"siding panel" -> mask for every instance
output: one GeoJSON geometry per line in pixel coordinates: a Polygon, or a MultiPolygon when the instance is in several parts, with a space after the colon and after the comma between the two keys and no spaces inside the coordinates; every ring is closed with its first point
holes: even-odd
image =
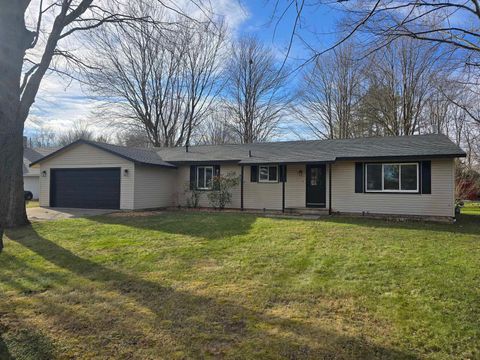
{"type": "Polygon", "coordinates": [[[177,176],[177,169],[172,169],[135,165],[135,178],[134,187],[135,191],[134,196],[134,209],[157,208],[168,207],[173,205],[175,185],[175,181],[177,176]]]}
{"type": "Polygon", "coordinates": [[[332,207],[334,211],[345,212],[360,213],[364,212],[382,214],[416,215],[437,216],[446,216],[450,217],[454,216],[454,201],[453,197],[454,191],[454,161],[451,159],[441,159],[437,160],[432,160],[432,194],[389,194],[355,193],[355,163],[346,161],[335,163],[332,168],[332,207]]]}
{"type": "Polygon", "coordinates": [[[40,172],[47,171],[47,177],[40,176],[40,206],[50,206],[50,168],[82,168],[105,167],[120,167],[122,172],[121,181],[121,190],[120,209],[134,209],[134,175],[135,170],[134,163],[87,144],[79,144],[45,161],[40,164],[40,172]],[[128,176],[124,176],[124,169],[128,169],[128,176]]]}

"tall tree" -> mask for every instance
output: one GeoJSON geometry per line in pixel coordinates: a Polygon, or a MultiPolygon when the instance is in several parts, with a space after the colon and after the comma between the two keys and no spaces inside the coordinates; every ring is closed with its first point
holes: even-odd
{"type": "Polygon", "coordinates": [[[232,128],[242,143],[251,143],[266,140],[274,134],[285,109],[289,106],[290,99],[285,88],[287,80],[287,71],[278,64],[272,50],[266,47],[257,39],[253,37],[243,37],[232,45],[232,57],[227,66],[227,79],[225,107],[230,117],[232,128]]]}
{"type": "Polygon", "coordinates": [[[367,117],[381,129],[381,135],[410,135],[418,133],[423,109],[426,100],[434,88],[434,76],[437,70],[441,68],[436,51],[436,47],[418,44],[408,39],[399,39],[372,56],[370,65],[366,70],[367,82],[367,92],[362,100],[362,107],[363,115],[367,117]]]}
{"type": "Polygon", "coordinates": [[[304,79],[301,83],[296,106],[294,107],[295,113],[299,118],[317,138],[341,139],[360,136],[356,119],[357,105],[361,96],[362,70],[362,63],[354,58],[355,50],[351,43],[337,48],[330,53],[323,55],[316,60],[313,67],[307,70],[304,79]]]}
{"type": "Polygon", "coordinates": [[[96,28],[106,23],[133,22],[140,20],[148,22],[148,19],[121,13],[122,5],[121,0],[100,1],[88,0],[67,0],[51,1],[47,4],[42,0],[37,1],[32,5],[30,0],[0,0],[0,80],[0,150],[0,220],[0,227],[12,227],[28,223],[23,196],[23,179],[22,172],[23,158],[22,153],[24,124],[37,94],[43,78],[52,65],[55,58],[78,64],[78,57],[61,47],[65,40],[73,35],[96,28]],[[25,17],[30,5],[38,11],[33,30],[26,26],[25,17]],[[54,19],[45,26],[42,21],[46,18],[54,19]]]}
{"type": "Polygon", "coordinates": [[[225,38],[225,28],[223,23],[203,22],[185,19],[170,20],[164,14],[160,5],[155,3],[140,3],[132,5],[132,12],[147,15],[157,20],[157,23],[141,23],[133,30],[129,24],[112,24],[99,30],[91,53],[97,56],[93,68],[87,76],[91,89],[107,102],[102,111],[114,124],[144,132],[153,146],[181,146],[189,143],[193,131],[208,114],[212,103],[221,88],[220,75],[221,56],[225,38]],[[158,22],[163,24],[160,28],[158,22]]]}

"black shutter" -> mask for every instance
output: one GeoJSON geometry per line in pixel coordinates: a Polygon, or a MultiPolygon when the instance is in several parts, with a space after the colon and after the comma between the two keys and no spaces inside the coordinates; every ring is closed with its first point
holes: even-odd
{"type": "Polygon", "coordinates": [[[287,182],[287,166],[285,165],[280,165],[279,167],[280,175],[280,179],[278,179],[282,182],[287,182]]]}
{"type": "Polygon", "coordinates": [[[364,191],[364,168],[363,163],[359,162],[355,162],[355,193],[363,193],[364,191]]]}
{"type": "Polygon", "coordinates": [[[254,165],[253,164],[250,168],[251,172],[250,181],[253,182],[258,182],[258,166],[254,165]]]}
{"type": "Polygon", "coordinates": [[[421,164],[421,193],[424,194],[431,194],[431,161],[422,161],[421,164]]]}
{"type": "MultiPolygon", "coordinates": [[[[213,170],[214,168],[214,177],[219,177],[220,175],[220,165],[214,165],[213,170]]],[[[218,181],[214,181],[213,184],[213,189],[215,190],[219,190],[219,185],[218,181]]]]}
{"type": "Polygon", "coordinates": [[[190,190],[191,190],[195,189],[196,181],[196,167],[195,165],[191,165],[190,168],[190,190]]]}

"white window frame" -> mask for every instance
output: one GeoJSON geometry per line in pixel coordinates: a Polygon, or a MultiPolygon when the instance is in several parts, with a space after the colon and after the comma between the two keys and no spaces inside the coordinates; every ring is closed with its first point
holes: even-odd
{"type": "Polygon", "coordinates": [[[364,181],[365,185],[365,192],[374,193],[419,193],[419,163],[415,162],[408,163],[365,163],[365,177],[364,181]],[[401,190],[401,177],[402,165],[416,165],[416,190],[401,190]],[[384,167],[391,165],[399,165],[399,190],[385,189],[384,186],[384,167]],[[381,177],[381,184],[382,190],[372,190],[368,189],[367,185],[368,173],[368,165],[382,165],[381,170],[382,168],[381,177]]]}
{"type": "Polygon", "coordinates": [[[259,165],[258,170],[258,181],[262,183],[278,183],[279,181],[279,172],[278,165],[259,165]],[[276,180],[272,180],[266,179],[268,180],[262,180],[261,177],[261,168],[267,168],[268,170],[268,177],[270,177],[270,172],[269,168],[272,168],[270,167],[275,167],[276,169],[276,180]]]}
{"type": "Polygon", "coordinates": [[[197,171],[196,176],[196,188],[199,190],[212,190],[213,188],[214,166],[197,166],[196,171],[197,171]],[[212,173],[212,182],[209,187],[206,184],[206,171],[207,169],[211,169],[212,173]],[[199,174],[201,168],[203,172],[204,170],[204,182],[203,186],[199,186],[199,174]]]}

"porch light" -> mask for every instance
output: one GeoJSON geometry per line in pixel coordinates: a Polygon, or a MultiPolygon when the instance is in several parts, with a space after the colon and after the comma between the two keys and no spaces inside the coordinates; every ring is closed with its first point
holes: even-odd
{"type": "Polygon", "coordinates": [[[42,171],[41,175],[43,176],[41,177],[46,177],[47,176],[47,172],[45,171],[46,170],[42,171]]]}
{"type": "Polygon", "coordinates": [[[303,175],[303,171],[302,170],[298,170],[298,176],[302,177],[301,176],[303,175]]]}
{"type": "Polygon", "coordinates": [[[129,174],[129,170],[128,169],[124,169],[124,175],[126,178],[129,174]]]}

